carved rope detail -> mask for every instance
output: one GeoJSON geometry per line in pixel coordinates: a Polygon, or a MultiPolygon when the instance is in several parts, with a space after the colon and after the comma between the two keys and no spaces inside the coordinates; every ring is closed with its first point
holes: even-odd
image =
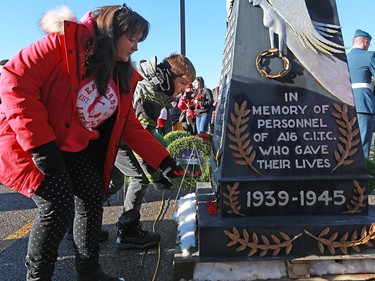
{"type": "Polygon", "coordinates": [[[228,210],[227,213],[232,214],[234,214],[233,213],[237,215],[244,216],[244,215],[240,213],[241,205],[239,205],[238,196],[240,192],[238,189],[239,185],[239,182],[236,182],[232,187],[229,185],[227,185],[228,194],[223,192],[223,197],[226,199],[223,199],[223,203],[227,206],[231,208],[231,210],[228,210]]]}
{"type": "Polygon", "coordinates": [[[331,114],[336,118],[336,122],[339,126],[338,129],[341,135],[338,139],[342,142],[337,144],[338,150],[334,151],[334,156],[337,162],[337,164],[331,171],[332,174],[338,167],[352,164],[355,161],[347,158],[353,156],[358,150],[357,148],[353,148],[360,142],[359,133],[359,128],[353,130],[353,127],[357,120],[356,116],[349,120],[348,113],[348,108],[345,104],[341,107],[337,104],[333,104],[336,111],[331,114]],[[356,140],[355,137],[357,136],[359,137],[356,140]]]}
{"type": "Polygon", "coordinates": [[[330,232],[329,226],[322,230],[318,237],[305,230],[304,231],[307,235],[313,238],[318,241],[318,245],[319,251],[323,254],[326,246],[331,254],[335,254],[336,249],[340,249],[343,254],[348,254],[348,248],[352,248],[355,251],[359,253],[360,251],[359,245],[364,245],[368,247],[373,247],[374,245],[370,240],[375,239],[375,225],[374,223],[370,225],[368,232],[366,226],[363,227],[359,238],[356,230],[352,233],[350,240],[349,237],[349,233],[347,232],[339,239],[337,239],[338,235],[338,231],[329,236],[329,238],[325,238],[330,232]]]}
{"type": "Polygon", "coordinates": [[[350,204],[347,205],[348,211],[344,212],[345,213],[349,213],[351,214],[356,213],[360,213],[362,212],[362,208],[366,208],[366,204],[364,203],[367,198],[367,195],[365,195],[366,188],[365,186],[361,187],[358,181],[354,180],[353,179],[354,186],[353,190],[355,194],[352,197],[350,204]]]}
{"type": "Polygon", "coordinates": [[[251,119],[246,116],[250,113],[251,109],[246,109],[247,105],[247,101],[244,101],[239,108],[238,103],[235,103],[234,110],[235,114],[231,113],[230,117],[233,124],[227,124],[229,132],[227,134],[228,138],[236,144],[229,144],[229,148],[233,150],[233,156],[237,158],[236,163],[240,165],[248,165],[257,175],[260,172],[253,166],[253,162],[256,156],[256,151],[253,151],[253,146],[250,146],[250,140],[248,140],[250,134],[248,133],[243,134],[248,127],[247,123],[251,119]]]}
{"type": "Polygon", "coordinates": [[[250,250],[247,256],[252,256],[259,250],[261,251],[259,256],[265,256],[269,251],[273,251],[272,254],[273,256],[277,256],[282,248],[286,248],[285,249],[286,254],[289,254],[293,246],[292,242],[298,238],[303,234],[301,233],[291,239],[288,235],[283,232],[279,233],[281,237],[284,241],[281,241],[275,234],[271,234],[271,242],[265,235],[261,235],[261,241],[259,240],[258,235],[254,232],[252,233],[251,238],[252,239],[250,242],[250,236],[247,230],[243,229],[242,233],[243,237],[242,239],[240,233],[235,226],[233,227],[231,232],[227,230],[224,230],[225,235],[226,235],[232,240],[226,245],[229,247],[238,244],[240,245],[236,249],[236,251],[242,251],[250,247],[250,250]]]}

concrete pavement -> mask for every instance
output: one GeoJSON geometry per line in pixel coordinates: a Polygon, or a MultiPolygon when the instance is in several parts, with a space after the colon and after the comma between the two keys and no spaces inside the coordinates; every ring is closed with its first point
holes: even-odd
{"type": "MultiPolygon", "coordinates": [[[[141,212],[141,219],[145,229],[152,230],[159,213],[161,217],[155,226],[157,230],[161,235],[160,259],[158,253],[158,249],[146,250],[131,250],[121,251],[117,250],[114,244],[117,229],[116,222],[122,211],[123,195],[122,191],[110,198],[109,203],[105,205],[104,212],[103,228],[109,230],[110,234],[109,240],[101,244],[101,263],[104,271],[111,275],[124,277],[128,281],[147,281],[151,280],[162,281],[173,281],[173,265],[177,228],[176,223],[173,219],[173,214],[177,206],[175,200],[177,193],[177,188],[164,192],[158,191],[150,185],[141,212]]],[[[26,269],[24,265],[29,231],[36,213],[36,209],[32,200],[16,193],[5,187],[0,185],[0,258],[0,281],[25,281],[26,269]]],[[[68,281],[77,280],[74,266],[74,253],[71,242],[64,239],[59,250],[59,256],[56,267],[53,281],[68,281]]],[[[179,196],[183,196],[191,191],[182,191],[179,196]]]]}

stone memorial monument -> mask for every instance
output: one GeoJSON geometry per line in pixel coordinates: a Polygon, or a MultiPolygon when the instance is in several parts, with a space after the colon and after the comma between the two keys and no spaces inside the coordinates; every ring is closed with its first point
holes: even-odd
{"type": "Polygon", "coordinates": [[[374,253],[375,223],[374,211],[368,205],[368,177],[360,136],[347,65],[346,57],[335,0],[234,0],[228,18],[221,77],[219,99],[214,132],[214,154],[211,161],[212,171],[212,188],[198,190],[198,225],[197,230],[199,258],[208,260],[289,259],[313,255],[322,256],[369,254],[374,253]],[[216,215],[209,214],[208,210],[210,201],[217,202],[218,210],[216,215]]]}

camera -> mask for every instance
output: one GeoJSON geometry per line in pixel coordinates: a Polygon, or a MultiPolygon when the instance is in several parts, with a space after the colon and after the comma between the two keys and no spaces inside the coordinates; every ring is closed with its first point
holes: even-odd
{"type": "Polygon", "coordinates": [[[185,99],[189,99],[189,100],[193,99],[193,92],[186,92],[185,97],[185,99]]]}

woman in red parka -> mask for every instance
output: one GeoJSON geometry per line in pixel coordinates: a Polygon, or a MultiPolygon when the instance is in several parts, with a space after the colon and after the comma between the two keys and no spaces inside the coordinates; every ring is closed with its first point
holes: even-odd
{"type": "Polygon", "coordinates": [[[137,44],[148,36],[149,23],[141,16],[124,5],[100,7],[97,11],[88,13],[78,23],[66,7],[47,13],[41,21],[41,25],[47,33],[45,37],[22,50],[6,64],[2,73],[0,83],[0,148],[0,182],[9,187],[33,199],[38,208],[38,213],[31,231],[26,258],[27,280],[51,280],[59,247],[70,221],[74,218],[74,242],[76,253],[76,265],[78,280],[123,280],[108,276],[100,269],[98,236],[101,228],[103,198],[106,194],[119,142],[121,138],[138,154],[154,167],[168,172],[167,176],[180,176],[183,170],[149,132],[143,128],[135,117],[132,105],[133,90],[140,76],[133,68],[130,57],[137,49],[137,44]]]}

